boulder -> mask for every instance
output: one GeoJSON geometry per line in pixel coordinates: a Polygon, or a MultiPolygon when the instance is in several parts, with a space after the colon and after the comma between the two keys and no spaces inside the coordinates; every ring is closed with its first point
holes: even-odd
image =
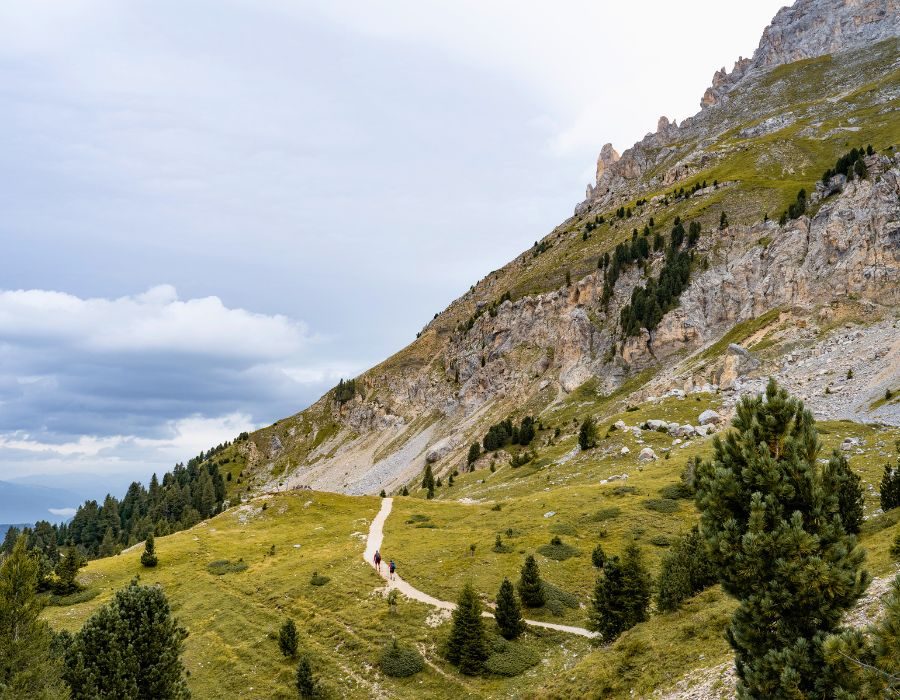
{"type": "Polygon", "coordinates": [[[700,425],[703,426],[711,424],[719,424],[723,420],[720,414],[713,410],[707,409],[701,413],[698,420],[700,425]]]}
{"type": "Polygon", "coordinates": [[[622,455],[627,455],[630,453],[630,449],[626,446],[623,446],[620,451],[621,456],[622,455]]]}
{"type": "Polygon", "coordinates": [[[674,432],[673,435],[676,437],[682,437],[682,438],[695,436],[697,433],[694,427],[689,424],[679,426],[674,432]]]}
{"type": "Polygon", "coordinates": [[[645,422],[647,429],[652,430],[668,430],[668,423],[665,421],[657,419],[651,419],[645,422]]]}
{"type": "Polygon", "coordinates": [[[626,430],[627,426],[623,420],[617,420],[614,425],[617,429],[622,431],[626,430]]]}
{"type": "Polygon", "coordinates": [[[652,461],[658,459],[658,458],[654,451],[650,447],[646,447],[641,450],[638,459],[643,462],[652,461]]]}

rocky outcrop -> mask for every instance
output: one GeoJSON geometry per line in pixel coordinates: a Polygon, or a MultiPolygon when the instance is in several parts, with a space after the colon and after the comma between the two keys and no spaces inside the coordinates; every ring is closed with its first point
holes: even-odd
{"type": "Polygon", "coordinates": [[[873,44],[888,38],[900,36],[900,0],[798,0],[792,6],[781,8],[764,32],[752,59],[739,58],[730,74],[723,68],[714,74],[712,83],[701,100],[702,109],[719,103],[745,76],[799,60],[838,53],[873,44]]]}

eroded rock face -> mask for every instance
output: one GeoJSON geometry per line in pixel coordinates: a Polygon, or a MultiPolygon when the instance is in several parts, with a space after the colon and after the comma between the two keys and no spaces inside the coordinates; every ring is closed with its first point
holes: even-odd
{"type": "Polygon", "coordinates": [[[900,0],[798,0],[792,6],[781,8],[764,32],[752,59],[739,58],[731,72],[726,72],[724,67],[714,74],[712,83],[701,100],[702,109],[719,103],[745,76],[799,60],[838,53],[869,45],[900,34],[900,0]]]}

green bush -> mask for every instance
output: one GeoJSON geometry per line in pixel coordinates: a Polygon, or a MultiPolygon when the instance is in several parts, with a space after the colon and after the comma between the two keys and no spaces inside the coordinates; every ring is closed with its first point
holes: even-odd
{"type": "Polygon", "coordinates": [[[531,647],[521,642],[505,642],[502,650],[491,654],[485,663],[485,670],[490,674],[507,677],[517,676],[540,662],[540,654],[531,647]]]}
{"type": "Polygon", "coordinates": [[[380,661],[380,669],[386,676],[398,678],[410,677],[424,669],[424,662],[422,656],[414,649],[400,646],[394,638],[391,644],[387,645],[382,654],[380,661]]]}
{"type": "Polygon", "coordinates": [[[595,522],[601,522],[617,518],[621,512],[620,508],[616,507],[607,507],[598,510],[591,516],[591,520],[595,522]]]}
{"type": "Polygon", "coordinates": [[[633,495],[638,493],[637,487],[623,485],[619,485],[610,490],[610,495],[614,496],[619,497],[627,495],[633,495]]]}
{"type": "Polygon", "coordinates": [[[245,570],[249,567],[241,558],[238,561],[234,562],[227,560],[216,560],[207,565],[208,572],[216,576],[232,573],[237,573],[245,570]]]}
{"type": "Polygon", "coordinates": [[[689,499],[693,499],[693,494],[688,486],[682,483],[676,483],[663,487],[659,492],[661,497],[668,500],[689,499]]]}
{"type": "Polygon", "coordinates": [[[577,531],[575,527],[566,523],[555,523],[549,529],[551,532],[557,535],[577,536],[577,531]]]}
{"type": "Polygon", "coordinates": [[[99,590],[95,589],[86,589],[66,595],[59,595],[55,594],[51,595],[46,599],[49,606],[56,606],[61,607],[73,605],[88,601],[94,598],[99,594],[99,590]]]}
{"type": "Polygon", "coordinates": [[[543,545],[537,548],[537,551],[549,559],[553,559],[558,561],[562,561],[580,554],[579,550],[574,547],[563,542],[558,536],[554,536],[549,544],[543,545]]]}
{"type": "Polygon", "coordinates": [[[330,581],[330,577],[319,575],[317,571],[314,571],[310,581],[311,585],[316,586],[324,586],[330,581]]]}
{"type": "Polygon", "coordinates": [[[406,524],[414,524],[426,522],[430,521],[430,516],[422,514],[412,514],[410,518],[406,520],[406,524]]]}
{"type": "Polygon", "coordinates": [[[664,535],[655,535],[650,539],[650,543],[655,546],[662,547],[670,547],[671,543],[670,539],[664,535]]]}
{"type": "Polygon", "coordinates": [[[679,510],[679,505],[677,501],[666,498],[661,499],[648,499],[644,501],[642,505],[649,510],[662,513],[673,513],[679,510]]]}
{"type": "Polygon", "coordinates": [[[576,596],[546,581],[542,581],[542,588],[544,596],[545,605],[553,615],[560,616],[564,613],[566,608],[573,609],[578,609],[579,605],[579,601],[576,596]]]}

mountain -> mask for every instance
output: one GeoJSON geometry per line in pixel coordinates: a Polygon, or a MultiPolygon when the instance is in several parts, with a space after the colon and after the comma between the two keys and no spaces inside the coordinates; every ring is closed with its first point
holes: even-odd
{"type": "Polygon", "coordinates": [[[0,481],[0,521],[7,524],[26,523],[32,524],[40,519],[52,522],[61,522],[68,519],[74,512],[80,501],[80,496],[69,490],[2,481],[0,481]]]}
{"type": "Polygon", "coordinates": [[[679,124],[661,117],[656,130],[620,155],[608,143],[600,152],[596,178],[572,216],[504,267],[487,275],[424,327],[415,342],[300,413],[252,434],[234,457],[244,470],[242,485],[252,491],[301,486],[358,494],[396,491],[415,480],[427,461],[442,475],[461,468],[470,443],[480,441],[489,426],[511,416],[546,415],[576,393],[598,405],[614,397],[613,408],[676,390],[715,386],[730,407],[741,393],[759,390],[763,377],[776,374],[824,417],[900,423],[900,406],[877,401],[898,382],[897,305],[900,300],[900,211],[896,194],[900,172],[898,103],[900,14],[896,0],[802,0],[778,12],[751,59],[739,59],[731,73],[718,70],[697,114],[679,124]],[[700,227],[700,238],[684,249],[692,258],[688,283],[663,307],[627,328],[621,314],[634,311],[634,289],[658,282],[666,267],[664,248],[678,220],[700,227]],[[601,265],[619,244],[630,245],[635,230],[655,250],[640,264],[624,264],[617,276],[601,265]],[[872,153],[863,157],[868,178],[821,180],[843,154],[872,145],[872,153]],[[802,212],[779,221],[803,192],[802,212]],[[829,373],[820,375],[816,357],[828,357],[829,373]],[[838,377],[837,368],[854,370],[853,383],[838,377]],[[757,343],[752,355],[729,343],[757,343]]]}
{"type": "MultiPolygon", "coordinates": [[[[619,557],[635,544],[656,589],[688,575],[666,577],[666,562],[681,549],[699,518],[692,493],[698,460],[708,460],[740,397],[761,392],[770,375],[806,402],[816,417],[818,461],[837,450],[860,480],[864,506],[859,538],[873,582],[840,624],[859,629],[881,618],[899,565],[900,507],[883,511],[879,491],[886,464],[900,463],[900,52],[897,4],[886,0],[801,0],[777,13],[753,57],[717,73],[698,114],[678,124],[661,117],[656,130],[620,155],[608,144],[601,150],[595,179],[569,218],[502,268],[487,275],[428,323],[409,346],[356,378],[341,383],[306,410],[237,440],[206,458],[226,479],[230,507],[195,526],[155,539],[159,566],[142,568],[140,545],[89,563],[79,576],[87,590],[52,599],[42,615],[57,629],[76,630],[133,577],[162,586],[188,636],[183,656],[193,697],[295,698],[297,659],[281,657],[276,639],[285,620],[295,620],[301,646],[328,698],[734,698],[735,659],[725,633],[737,603],[720,585],[707,585],[670,612],[654,601],[647,619],[602,645],[587,635],[601,557],[619,557]],[[506,642],[489,620],[488,674],[466,677],[440,653],[449,636],[449,605],[469,583],[488,608],[505,579],[516,582],[527,554],[539,565],[546,604],[525,610],[529,623],[523,639],[506,642]],[[370,564],[375,547],[400,568],[396,600],[370,564]],[[409,678],[387,674],[382,660],[391,653],[410,660],[409,678]],[[436,477],[432,494],[422,484],[427,463],[436,477]],[[374,498],[381,488],[394,499],[374,498]]],[[[799,596],[833,598],[816,579],[799,596]]],[[[809,564],[811,557],[778,560],[778,570],[809,564]]]]}

